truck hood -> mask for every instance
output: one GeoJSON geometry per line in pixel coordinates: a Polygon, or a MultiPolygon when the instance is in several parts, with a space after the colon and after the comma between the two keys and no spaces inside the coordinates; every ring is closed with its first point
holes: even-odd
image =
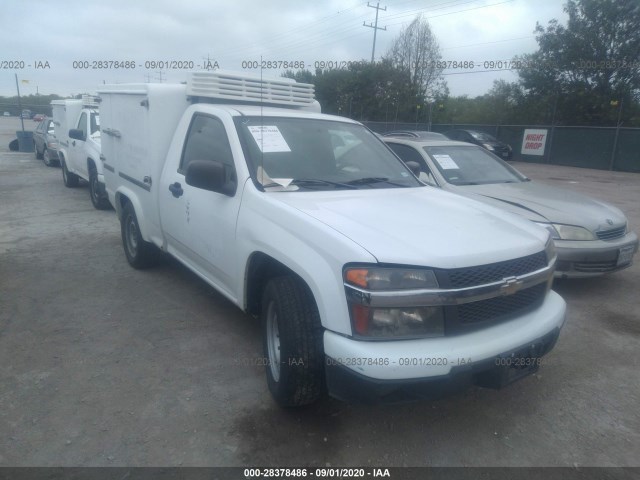
{"type": "Polygon", "coordinates": [[[493,205],[523,216],[532,221],[557,223],[581,226],[593,232],[600,230],[605,230],[621,226],[626,223],[626,216],[617,208],[584,195],[539,183],[530,182],[463,186],[451,187],[450,191],[493,205]]]}
{"type": "Polygon", "coordinates": [[[311,192],[274,192],[278,200],[304,213],[344,235],[365,249],[381,263],[404,264],[445,268],[453,268],[491,263],[536,253],[544,248],[548,235],[546,231],[517,216],[476,201],[430,187],[404,188],[311,192]]]}

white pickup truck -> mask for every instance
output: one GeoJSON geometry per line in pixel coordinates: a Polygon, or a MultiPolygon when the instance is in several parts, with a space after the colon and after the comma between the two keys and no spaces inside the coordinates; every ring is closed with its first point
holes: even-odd
{"type": "Polygon", "coordinates": [[[89,192],[92,203],[96,209],[106,209],[111,208],[105,190],[102,163],[100,159],[101,150],[100,123],[97,103],[95,98],[91,96],[84,96],[82,100],[55,100],[51,102],[56,136],[59,140],[58,152],[65,186],[72,188],[78,186],[80,177],[89,183],[89,192]]]}
{"type": "Polygon", "coordinates": [[[426,396],[461,382],[498,388],[537,370],[542,356],[552,348],[565,321],[565,303],[551,288],[556,257],[548,232],[527,221],[486,205],[421,184],[383,142],[355,120],[320,114],[312,86],[283,79],[267,80],[218,72],[192,73],[186,85],[138,84],[103,86],[99,89],[106,190],[119,218],[126,260],[135,268],[152,266],[160,249],[172,255],[250,315],[261,318],[267,385],[279,405],[296,406],[311,403],[325,392],[344,400],[385,401],[426,396]]]}

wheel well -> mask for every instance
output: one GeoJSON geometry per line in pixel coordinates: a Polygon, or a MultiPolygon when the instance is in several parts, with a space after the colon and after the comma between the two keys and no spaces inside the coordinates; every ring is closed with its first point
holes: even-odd
{"type": "Polygon", "coordinates": [[[116,193],[116,197],[115,200],[116,204],[114,205],[119,221],[125,206],[131,202],[129,198],[127,196],[120,193],[116,193]]]}
{"type": "Polygon", "coordinates": [[[278,276],[291,275],[296,277],[308,288],[309,288],[305,281],[293,271],[282,263],[267,255],[261,252],[255,252],[250,258],[246,272],[246,277],[245,299],[246,311],[250,314],[256,316],[260,314],[262,294],[266,285],[270,279],[278,276]]]}
{"type": "Polygon", "coordinates": [[[87,158],[87,171],[90,172],[93,170],[96,170],[96,168],[94,160],[90,158],[87,158]]]}

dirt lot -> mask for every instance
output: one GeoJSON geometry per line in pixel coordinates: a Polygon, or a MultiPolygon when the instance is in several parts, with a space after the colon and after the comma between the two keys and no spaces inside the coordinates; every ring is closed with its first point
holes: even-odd
{"type": "MultiPolygon", "coordinates": [[[[0,378],[0,466],[187,466],[273,465],[390,466],[639,466],[640,425],[639,338],[640,259],[631,269],[600,279],[561,282],[554,287],[567,301],[570,313],[558,344],[538,374],[500,391],[473,389],[448,399],[396,406],[347,405],[330,399],[303,410],[284,411],[275,406],[268,393],[262,367],[246,364],[261,354],[259,325],[173,260],[144,273],[128,267],[120,242],[119,225],[114,212],[93,210],[85,184],[76,189],[64,188],[59,168],[47,168],[31,154],[6,152],[6,146],[19,120],[0,118],[0,378]]],[[[640,228],[640,175],[524,164],[517,166],[532,178],[596,196],[623,208],[636,230],[640,228]]]]}

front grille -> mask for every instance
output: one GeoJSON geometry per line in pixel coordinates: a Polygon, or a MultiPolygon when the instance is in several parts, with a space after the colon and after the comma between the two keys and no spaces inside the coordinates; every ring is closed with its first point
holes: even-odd
{"type": "Polygon", "coordinates": [[[499,322],[540,304],[545,296],[546,290],[546,283],[542,283],[518,292],[512,295],[496,297],[481,301],[461,305],[457,307],[457,319],[460,324],[475,324],[492,320],[494,324],[499,322]]]}
{"type": "Polygon", "coordinates": [[[611,240],[623,237],[626,231],[626,225],[612,229],[601,231],[596,232],[597,237],[601,240],[611,240]]]}
{"type": "Polygon", "coordinates": [[[536,271],[547,266],[546,253],[543,251],[538,253],[516,259],[473,267],[454,269],[446,271],[448,277],[443,280],[448,283],[447,287],[452,288],[465,288],[489,283],[501,280],[508,277],[519,276],[536,271]]]}

